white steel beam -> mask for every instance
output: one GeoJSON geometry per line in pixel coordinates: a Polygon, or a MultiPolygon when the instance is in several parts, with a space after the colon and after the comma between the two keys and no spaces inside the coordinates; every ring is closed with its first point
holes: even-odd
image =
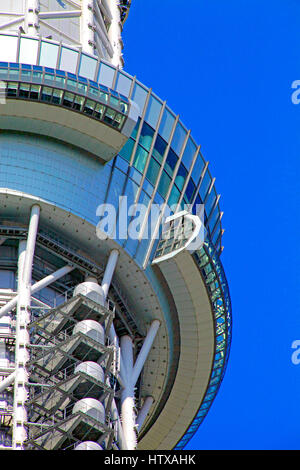
{"type": "Polygon", "coordinates": [[[14,382],[16,374],[16,371],[15,371],[12,373],[2,381],[0,383],[0,393],[1,393],[14,382]]]}
{"type": "Polygon", "coordinates": [[[147,396],[144,401],[142,408],[141,408],[136,420],[137,431],[140,432],[140,430],[147,416],[154,401],[153,397],[151,396],[147,396]]]}
{"type": "Polygon", "coordinates": [[[126,443],[128,450],[133,450],[136,448],[135,419],[136,419],[135,414],[134,407],[135,403],[134,398],[134,385],[131,380],[133,368],[133,346],[132,339],[128,336],[122,336],[120,342],[121,340],[121,346],[122,356],[124,361],[126,365],[126,375],[125,388],[122,389],[121,396],[121,417],[123,430],[126,443]]]}
{"type": "Polygon", "coordinates": [[[111,282],[117,263],[119,255],[119,251],[117,249],[113,249],[110,253],[108,261],[105,270],[101,286],[103,290],[104,299],[108,298],[107,297],[111,282]]]}
{"type": "MultiPolygon", "coordinates": [[[[72,271],[75,267],[67,265],[53,273],[47,276],[41,280],[35,283],[31,288],[31,295],[32,295],[44,288],[48,286],[65,275],[72,271]]],[[[18,294],[0,309],[0,318],[10,312],[17,304],[19,298],[18,294]]]]}
{"type": "Polygon", "coordinates": [[[16,323],[16,333],[15,356],[16,375],[14,385],[13,418],[13,448],[21,451],[24,447],[24,442],[27,438],[27,430],[26,426],[27,420],[27,415],[26,402],[28,398],[28,373],[26,366],[29,359],[29,354],[27,348],[30,341],[29,334],[27,327],[30,321],[31,287],[31,278],[36,239],[38,228],[40,209],[39,205],[33,205],[31,210],[27,241],[20,241],[19,246],[18,275],[18,297],[16,323]]]}
{"type": "Polygon", "coordinates": [[[95,29],[94,24],[94,15],[93,4],[92,0],[82,0],[82,11],[81,18],[80,33],[82,48],[83,51],[90,54],[94,54],[94,45],[95,47],[94,32],[95,29]]]}
{"type": "Polygon", "coordinates": [[[134,365],[131,381],[135,385],[138,379],[145,362],[152,346],[153,342],[155,338],[160,325],[160,321],[158,320],[154,320],[151,325],[139,354],[134,365]]]}
{"type": "Polygon", "coordinates": [[[27,7],[25,11],[25,15],[26,31],[28,35],[35,36],[33,35],[38,35],[39,27],[39,16],[40,4],[39,0],[27,0],[27,7]]]}
{"type": "Polygon", "coordinates": [[[70,10],[66,11],[48,11],[40,12],[39,14],[39,18],[42,19],[67,19],[71,18],[80,17],[82,12],[80,11],[82,10],[70,10]]]}

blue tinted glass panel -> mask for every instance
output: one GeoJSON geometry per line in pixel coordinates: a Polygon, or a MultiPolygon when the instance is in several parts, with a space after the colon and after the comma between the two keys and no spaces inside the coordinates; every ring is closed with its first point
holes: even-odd
{"type": "Polygon", "coordinates": [[[139,143],[148,150],[149,150],[151,145],[153,136],[154,134],[154,130],[146,123],[144,123],[142,127],[139,143]]]}
{"type": "Polygon", "coordinates": [[[134,141],[130,138],[125,144],[123,148],[121,149],[119,153],[122,157],[128,161],[130,161],[132,152],[134,145],[134,141]]]}
{"type": "Polygon", "coordinates": [[[216,207],[210,219],[209,224],[209,228],[211,232],[213,230],[216,223],[218,219],[219,215],[219,209],[220,208],[216,207]]]}
{"type": "Polygon", "coordinates": [[[194,215],[197,214],[197,206],[202,204],[201,200],[199,196],[198,194],[195,200],[195,202],[193,206],[192,212],[194,215]]]}
{"type": "Polygon", "coordinates": [[[209,195],[208,194],[207,201],[205,203],[205,210],[208,217],[214,204],[216,199],[216,196],[214,188],[213,188],[209,195]]]}
{"type": "Polygon", "coordinates": [[[168,205],[171,206],[176,205],[178,202],[180,198],[180,192],[174,185],[173,187],[168,201],[168,205]]]}
{"type": "Polygon", "coordinates": [[[187,133],[184,129],[180,123],[178,123],[176,127],[172,141],[171,146],[175,152],[179,155],[183,145],[187,133]]]}
{"type": "Polygon", "coordinates": [[[139,117],[138,120],[133,131],[132,132],[131,137],[134,139],[136,139],[137,134],[139,127],[141,119],[139,117]]]}
{"type": "Polygon", "coordinates": [[[221,223],[219,222],[217,226],[216,230],[213,236],[212,240],[214,244],[216,243],[220,234],[221,228],[221,223]]]}
{"type": "Polygon", "coordinates": [[[117,156],[116,163],[116,167],[123,171],[125,173],[127,173],[128,166],[128,162],[127,162],[122,158],[119,156],[117,156]]]}
{"type": "Polygon", "coordinates": [[[185,183],[187,176],[187,171],[181,163],[180,165],[175,179],[175,183],[177,187],[181,190],[183,187],[185,183]]]}
{"type": "Polygon", "coordinates": [[[167,141],[169,141],[170,136],[175,120],[175,119],[174,115],[170,113],[167,109],[165,109],[162,118],[159,129],[159,134],[167,141]]]}
{"type": "Polygon", "coordinates": [[[151,95],[149,101],[146,113],[145,120],[154,128],[156,127],[158,119],[162,105],[160,102],[151,95]]]}
{"type": "Polygon", "coordinates": [[[178,158],[174,151],[171,148],[168,153],[166,161],[164,167],[165,171],[167,171],[172,177],[173,173],[173,172],[178,160],[178,158]]]}
{"type": "Polygon", "coordinates": [[[161,176],[160,181],[158,186],[158,190],[161,195],[165,198],[167,194],[171,182],[171,178],[166,174],[168,173],[163,172],[161,176]]]}
{"type": "Polygon", "coordinates": [[[153,186],[149,181],[145,180],[143,186],[144,191],[150,196],[152,195],[154,187],[153,186]]]}
{"type": "Polygon", "coordinates": [[[183,164],[184,162],[185,167],[189,169],[190,167],[197,148],[195,144],[191,138],[188,139],[183,155],[182,160],[183,164]]]}
{"type": "Polygon", "coordinates": [[[146,177],[153,185],[155,185],[158,175],[160,168],[160,166],[154,158],[151,158],[147,172],[146,177]]]}
{"type": "Polygon", "coordinates": [[[54,44],[49,43],[42,41],[40,54],[39,65],[44,66],[55,68],[56,68],[59,48],[59,46],[54,44]]]}
{"type": "Polygon", "coordinates": [[[205,197],[211,183],[211,178],[209,174],[208,169],[205,173],[204,177],[200,186],[200,188],[199,193],[202,200],[203,201],[205,197]]]}
{"type": "Polygon", "coordinates": [[[61,53],[60,64],[60,68],[68,72],[75,73],[76,71],[77,62],[78,56],[78,52],[72,50],[68,48],[63,47],[61,53]]]}
{"type": "Polygon", "coordinates": [[[92,80],[94,79],[96,70],[97,62],[97,60],[90,57],[82,53],[81,58],[79,71],[79,75],[81,75],[92,80]]]}
{"type": "Polygon", "coordinates": [[[157,136],[153,150],[152,154],[161,164],[163,159],[163,158],[167,144],[158,134],[157,136]]]}
{"type": "Polygon", "coordinates": [[[139,185],[142,179],[142,174],[134,168],[132,167],[131,166],[130,173],[130,178],[131,178],[139,185]]]}
{"type": "Polygon", "coordinates": [[[120,72],[118,74],[116,86],[116,90],[120,93],[128,97],[130,91],[132,80],[120,72]]]}
{"type": "Polygon", "coordinates": [[[199,153],[196,161],[193,168],[192,173],[192,178],[197,186],[199,179],[200,177],[205,165],[201,155],[199,153]]]}
{"type": "Polygon", "coordinates": [[[134,160],[134,167],[140,171],[141,172],[143,172],[146,162],[148,154],[149,153],[142,148],[143,147],[138,146],[134,160]]]}
{"type": "Polygon", "coordinates": [[[144,107],[147,95],[147,91],[144,88],[137,84],[135,84],[132,96],[132,100],[138,104],[140,110],[140,114],[142,114],[144,107]]]}
{"type": "Polygon", "coordinates": [[[100,66],[99,77],[99,82],[104,85],[110,88],[112,87],[114,75],[115,73],[115,69],[103,63],[102,62],[100,66]]]}
{"type": "Polygon", "coordinates": [[[186,199],[190,202],[192,202],[193,197],[195,192],[196,187],[191,178],[187,186],[185,194],[186,199]]]}

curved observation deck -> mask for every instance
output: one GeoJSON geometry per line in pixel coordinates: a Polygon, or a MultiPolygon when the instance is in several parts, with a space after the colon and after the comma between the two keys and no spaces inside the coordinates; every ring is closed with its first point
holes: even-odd
{"type": "MultiPolygon", "coordinates": [[[[134,301],[135,318],[143,334],[146,323],[158,317],[162,322],[155,351],[150,356],[144,372],[142,392],[154,394],[155,404],[140,436],[140,448],[183,448],[194,433],[208,411],[221,383],[228,358],[231,334],[231,309],[228,287],[220,259],[222,232],[219,198],[208,166],[190,132],[160,98],[133,77],[105,62],[65,45],[42,39],[6,34],[0,36],[0,78],[3,82],[7,101],[0,111],[4,118],[0,123],[2,129],[18,130],[8,126],[9,118],[16,122],[16,112],[23,120],[19,127],[23,132],[16,140],[10,139],[10,132],[3,132],[0,137],[3,143],[2,164],[5,170],[0,178],[0,187],[23,191],[22,203],[26,208],[31,196],[41,198],[50,205],[47,211],[42,202],[42,220],[55,230],[59,229],[87,254],[92,252],[97,260],[104,259],[112,247],[120,250],[122,266],[116,269],[116,275],[128,297],[134,301]],[[196,214],[197,204],[204,204],[204,221],[207,232],[207,241],[200,250],[181,258],[182,263],[173,260],[168,267],[161,266],[161,276],[152,262],[159,246],[159,237],[128,240],[119,239],[95,246],[96,209],[99,203],[116,205],[122,195],[128,196],[128,204],[142,203],[149,208],[141,227],[145,228],[152,207],[157,203],[175,207],[177,212],[189,204],[191,213],[196,214]],[[46,118],[53,120],[65,115],[68,121],[58,123],[60,127],[78,122],[78,134],[75,139],[66,133],[51,134],[58,142],[40,138],[38,150],[25,132],[49,135],[42,123],[45,118],[44,106],[51,115],[46,118]],[[35,108],[35,120],[41,127],[26,126],[25,118],[35,108]],[[80,141],[84,125],[90,133],[90,142],[80,141]],[[106,134],[108,150],[105,155],[104,137],[98,135],[100,127],[106,134]],[[97,163],[85,152],[81,152],[82,148],[99,157],[97,163]],[[22,153],[25,145],[30,158],[28,163],[22,153]],[[133,276],[130,284],[124,277],[124,271],[133,276]],[[85,238],[81,232],[82,218],[85,222],[85,238]],[[126,123],[131,120],[132,131],[126,131],[126,123]],[[93,139],[101,140],[101,152],[93,139]],[[62,141],[71,143],[70,149],[62,145],[62,141]],[[162,275],[168,288],[162,288],[162,275]],[[144,294],[138,298],[136,288],[144,294]],[[80,196],[83,190],[85,195],[84,202],[80,196]],[[68,224],[62,223],[68,216],[68,224]],[[137,112],[133,118],[130,111],[137,112]]],[[[4,192],[3,199],[11,199],[7,217],[18,213],[20,202],[4,192]]]]}

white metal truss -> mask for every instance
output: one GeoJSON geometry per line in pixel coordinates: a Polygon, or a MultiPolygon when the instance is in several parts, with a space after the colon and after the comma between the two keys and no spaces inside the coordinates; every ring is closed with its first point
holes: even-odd
{"type": "MultiPolygon", "coordinates": [[[[62,309],[70,307],[69,313],[77,311],[71,302],[77,302],[76,295],[60,307],[47,309],[47,313],[35,320],[31,317],[32,301],[44,307],[44,303],[31,297],[37,292],[62,278],[74,269],[73,265],[66,265],[32,285],[32,272],[36,241],[39,237],[38,229],[40,207],[34,204],[31,209],[27,240],[19,240],[18,261],[18,291],[7,296],[7,301],[0,309],[0,317],[10,315],[16,307],[15,358],[15,367],[13,371],[3,376],[0,385],[0,394],[13,386],[12,441],[12,449],[22,450],[28,447],[45,448],[59,448],[73,439],[74,426],[90,426],[109,448],[125,450],[134,450],[137,446],[137,435],[153,403],[153,397],[146,397],[138,415],[136,411],[136,385],[160,325],[159,320],[154,320],[151,325],[138,355],[134,362],[134,337],[126,335],[119,338],[114,327],[107,298],[119,257],[119,251],[114,249],[110,252],[103,275],[101,287],[96,283],[96,291],[100,291],[99,306],[87,297],[85,304],[91,310],[102,310],[99,321],[107,325],[108,346],[97,347],[101,353],[97,362],[105,371],[105,379],[101,386],[96,375],[89,378],[91,387],[101,389],[101,400],[105,402],[105,422],[98,424],[90,417],[84,417],[80,414],[68,415],[60,422],[57,413],[64,410],[48,404],[53,402],[60,406],[67,402],[74,403],[73,391],[77,386],[81,386],[84,374],[64,375],[63,364],[69,364],[70,360],[78,360],[74,354],[74,345],[79,344],[82,335],[74,339],[61,331],[56,338],[53,328],[59,323],[64,324],[70,321],[70,314],[64,314],[62,309]],[[39,395],[32,394],[32,387],[42,387],[42,391],[39,395]],[[38,337],[33,332],[35,323],[37,327],[38,337]],[[116,396],[113,383],[118,383],[116,396]],[[51,427],[52,414],[56,424],[51,427]],[[44,401],[44,395],[54,397],[44,401]],[[42,341],[37,339],[41,333],[42,341]],[[37,430],[32,433],[32,426],[37,430]],[[32,416],[32,406],[35,412],[32,416]],[[56,377],[60,377],[58,383],[56,377]]],[[[93,340],[84,337],[81,347],[93,348],[93,340]]],[[[84,360],[90,360],[88,351],[84,360]]]]}

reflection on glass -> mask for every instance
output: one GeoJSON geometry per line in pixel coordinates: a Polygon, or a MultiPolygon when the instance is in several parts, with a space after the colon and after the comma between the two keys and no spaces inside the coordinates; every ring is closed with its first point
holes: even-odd
{"type": "Polygon", "coordinates": [[[146,112],[145,119],[150,125],[151,127],[155,128],[157,124],[158,119],[162,105],[158,100],[151,95],[149,101],[146,112]]]}
{"type": "Polygon", "coordinates": [[[171,114],[169,110],[165,109],[162,118],[159,129],[159,134],[167,141],[169,140],[171,133],[175,120],[175,118],[173,114],[171,114]]]}
{"type": "Polygon", "coordinates": [[[158,188],[159,193],[161,194],[163,198],[166,198],[167,192],[169,188],[171,182],[171,178],[169,177],[165,171],[163,171],[161,175],[159,183],[158,188]]]}
{"type": "Polygon", "coordinates": [[[147,96],[147,91],[142,87],[136,83],[134,87],[133,93],[132,96],[132,100],[138,104],[139,105],[140,113],[142,114],[147,96]]]}
{"type": "Polygon", "coordinates": [[[154,134],[154,130],[146,123],[144,123],[142,127],[139,142],[146,150],[149,150],[151,145],[153,136],[154,134]]]}
{"type": "Polygon", "coordinates": [[[130,138],[125,144],[123,148],[121,149],[119,153],[122,157],[128,161],[130,161],[134,145],[134,141],[130,138]]]}
{"type": "Polygon", "coordinates": [[[191,164],[197,148],[195,144],[191,138],[189,138],[186,145],[183,155],[182,160],[186,168],[190,169],[191,164]]]}
{"type": "Polygon", "coordinates": [[[143,147],[138,146],[136,152],[133,165],[134,165],[134,167],[142,173],[144,169],[146,162],[148,154],[149,153],[142,148],[143,147]]]}
{"type": "Polygon", "coordinates": [[[186,132],[180,123],[177,123],[177,124],[173,137],[172,141],[171,146],[175,152],[179,155],[183,145],[184,141],[186,137],[186,132]]]}
{"type": "Polygon", "coordinates": [[[147,172],[146,177],[153,185],[155,185],[158,175],[160,168],[160,166],[157,161],[153,158],[151,158],[147,172]]]}
{"type": "Polygon", "coordinates": [[[170,148],[169,152],[168,153],[164,168],[169,174],[171,176],[173,176],[173,172],[177,163],[178,159],[178,157],[172,149],[170,148]]]}
{"type": "Polygon", "coordinates": [[[167,144],[158,134],[157,136],[153,150],[152,154],[161,164],[163,159],[163,158],[167,144]]]}
{"type": "Polygon", "coordinates": [[[57,45],[42,41],[41,46],[41,50],[40,54],[39,65],[44,66],[53,67],[51,68],[56,68],[57,63],[57,59],[59,48],[59,46],[57,45]]]}

